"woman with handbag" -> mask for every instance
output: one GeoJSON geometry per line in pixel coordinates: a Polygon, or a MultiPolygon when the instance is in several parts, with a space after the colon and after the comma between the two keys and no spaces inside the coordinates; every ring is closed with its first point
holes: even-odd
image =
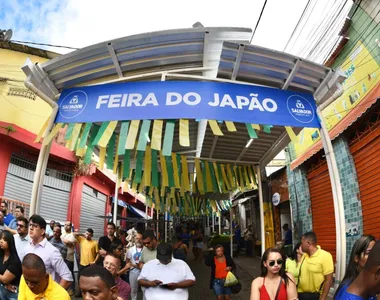
{"type": "Polygon", "coordinates": [[[286,257],[280,248],[269,248],[263,253],[261,264],[261,275],[252,282],[250,300],[294,300],[298,299],[297,289],[293,275],[285,271],[285,261],[286,257]]]}
{"type": "Polygon", "coordinates": [[[210,289],[213,289],[217,297],[217,300],[229,300],[231,293],[231,287],[225,287],[224,285],[228,272],[235,270],[235,265],[231,257],[224,254],[224,247],[221,245],[216,245],[215,249],[211,248],[208,256],[206,259],[205,264],[211,267],[210,289]]]}

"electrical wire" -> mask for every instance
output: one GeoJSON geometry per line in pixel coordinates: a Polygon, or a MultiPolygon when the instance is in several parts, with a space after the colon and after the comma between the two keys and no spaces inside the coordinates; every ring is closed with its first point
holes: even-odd
{"type": "Polygon", "coordinates": [[[285,53],[285,51],[293,37],[296,31],[299,26],[301,21],[302,21],[307,10],[312,0],[308,0],[308,1],[298,21],[288,41],[283,50],[285,53]]]}
{"type": "Polygon", "coordinates": [[[44,46],[55,47],[59,48],[63,48],[75,50],[79,50],[81,48],[77,48],[68,46],[56,45],[43,43],[35,42],[25,41],[11,40],[11,42],[18,43],[26,44],[30,44],[44,46]]]}
{"type": "Polygon", "coordinates": [[[333,12],[333,8],[335,4],[330,8],[330,7],[326,5],[324,11],[321,13],[324,14],[324,17],[320,23],[318,23],[314,24],[313,29],[309,31],[309,33],[306,38],[304,44],[304,46],[297,52],[297,56],[303,56],[303,53],[307,52],[308,48],[313,45],[312,39],[315,39],[315,36],[318,36],[323,29],[325,25],[326,21],[330,16],[329,12],[333,12]]]}
{"type": "MultiPolygon", "coordinates": [[[[317,50],[321,47],[322,43],[322,42],[326,36],[330,32],[331,35],[331,30],[333,26],[336,26],[336,21],[332,22],[329,21],[329,24],[322,35],[318,40],[316,44],[310,50],[306,57],[309,59],[311,58],[314,53],[317,53],[317,50]]],[[[332,20],[337,20],[341,14],[348,0],[347,0],[343,2],[343,6],[342,4],[340,8],[339,5],[336,10],[332,16],[332,20]]]]}
{"type": "Polygon", "coordinates": [[[14,107],[23,112],[27,114],[32,115],[36,117],[42,118],[46,119],[46,116],[44,116],[32,113],[19,107],[13,103],[6,97],[1,93],[0,92],[0,97],[1,97],[11,104],[14,107]]]}
{"type": "MultiPolygon", "coordinates": [[[[358,10],[362,1],[363,0],[360,0],[355,9],[353,13],[353,14],[349,17],[351,21],[353,17],[354,17],[358,10]]],[[[335,45],[338,43],[335,43],[330,52],[325,59],[324,63],[326,63],[326,62],[329,58],[331,54],[334,51],[335,45]]],[[[337,55],[341,52],[344,47],[341,49],[340,49],[337,55]]],[[[368,1],[367,8],[369,4],[369,3],[368,1]]],[[[338,38],[337,42],[340,40],[338,38]]]]}
{"type": "MultiPolygon", "coordinates": [[[[365,27],[365,22],[363,22],[356,32],[358,32],[358,35],[355,39],[354,41],[350,41],[352,46],[351,49],[347,49],[346,47],[342,47],[336,55],[337,57],[343,50],[343,49],[347,50],[347,53],[352,53],[356,51],[360,46],[361,45],[357,45],[358,42],[363,36],[371,25],[372,24],[372,20],[370,20],[370,21],[367,25],[367,26],[363,31],[362,29],[364,25],[365,27]],[[360,31],[361,33],[360,35],[359,33],[360,31]]],[[[375,25],[374,27],[368,35],[370,35],[371,34],[373,30],[377,28],[377,30],[375,34],[380,30],[380,27],[375,25]]],[[[380,9],[375,16],[374,20],[377,17],[380,12],[380,9]]],[[[342,70],[348,63],[341,65],[342,70]]],[[[378,5],[375,6],[375,7],[370,14],[371,14],[374,12],[378,5]]],[[[363,8],[361,16],[366,13],[363,8]]],[[[351,20],[354,16],[354,13],[351,18],[351,20]]]]}
{"type": "Polygon", "coordinates": [[[251,38],[249,44],[251,44],[257,29],[259,24],[261,20],[261,18],[262,16],[267,3],[267,0],[265,0],[257,22],[253,33],[251,38]]]}

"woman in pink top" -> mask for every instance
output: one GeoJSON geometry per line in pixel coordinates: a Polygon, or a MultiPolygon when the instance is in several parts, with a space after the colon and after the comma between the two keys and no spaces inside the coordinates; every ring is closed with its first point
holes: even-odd
{"type": "Polygon", "coordinates": [[[298,299],[298,295],[294,278],[292,274],[285,272],[285,256],[281,249],[277,248],[269,248],[263,253],[261,264],[261,276],[257,278],[252,282],[250,300],[294,300],[298,299]]]}

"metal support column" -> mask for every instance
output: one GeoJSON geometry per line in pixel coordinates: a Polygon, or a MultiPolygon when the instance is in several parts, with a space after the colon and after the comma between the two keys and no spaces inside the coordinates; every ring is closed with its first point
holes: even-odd
{"type": "Polygon", "coordinates": [[[165,211],[165,220],[164,224],[165,228],[164,233],[165,231],[165,243],[167,243],[167,241],[168,227],[167,229],[168,224],[166,223],[168,223],[167,218],[168,220],[168,213],[169,212],[165,211]]]}
{"type": "Polygon", "coordinates": [[[232,207],[230,207],[230,223],[229,221],[230,225],[230,254],[232,258],[233,256],[233,235],[232,220],[232,207]]]}
{"type": "Polygon", "coordinates": [[[117,216],[118,198],[118,181],[120,169],[120,162],[117,167],[116,175],[115,190],[114,199],[113,216],[113,222],[115,225],[116,227],[117,221],[117,216]]]}
{"type": "Polygon", "coordinates": [[[213,211],[212,212],[212,230],[211,234],[213,234],[215,231],[215,215],[213,211]]]}
{"type": "MultiPolygon", "coordinates": [[[[146,220],[148,220],[148,207],[145,203],[145,210],[146,220]]],[[[147,228],[148,224],[149,223],[145,222],[145,231],[147,228]]]]}
{"type": "Polygon", "coordinates": [[[219,235],[221,234],[221,213],[219,210],[218,215],[218,221],[219,235]]]}
{"type": "Polygon", "coordinates": [[[263,254],[266,248],[265,243],[266,245],[265,232],[264,214],[263,199],[262,187],[261,178],[261,174],[260,167],[258,164],[256,167],[256,172],[259,197],[260,215],[261,238],[261,254],[263,254]]]}
{"type": "Polygon", "coordinates": [[[337,260],[336,269],[336,282],[339,283],[342,279],[345,273],[346,263],[346,241],[345,228],[344,207],[342,191],[340,178],[336,160],[331,140],[326,126],[324,122],[322,114],[319,106],[317,109],[317,113],[321,123],[321,128],[320,132],[326,158],[330,179],[333,195],[334,207],[336,230],[336,262],[337,260]]]}
{"type": "Polygon", "coordinates": [[[159,212],[160,211],[156,210],[156,217],[157,221],[156,226],[156,236],[158,240],[159,232],[159,212]]]}

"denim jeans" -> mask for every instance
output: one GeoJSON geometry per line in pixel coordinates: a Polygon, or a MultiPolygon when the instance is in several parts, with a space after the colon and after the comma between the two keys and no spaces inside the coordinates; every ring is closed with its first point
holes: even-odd
{"type": "Polygon", "coordinates": [[[18,298],[18,293],[14,293],[5,288],[1,283],[0,288],[0,299],[3,300],[17,300],[18,298]]]}
{"type": "Polygon", "coordinates": [[[224,287],[224,284],[225,280],[223,279],[214,279],[213,283],[213,287],[214,291],[217,296],[226,295],[231,295],[231,291],[230,287],[224,287]]]}

